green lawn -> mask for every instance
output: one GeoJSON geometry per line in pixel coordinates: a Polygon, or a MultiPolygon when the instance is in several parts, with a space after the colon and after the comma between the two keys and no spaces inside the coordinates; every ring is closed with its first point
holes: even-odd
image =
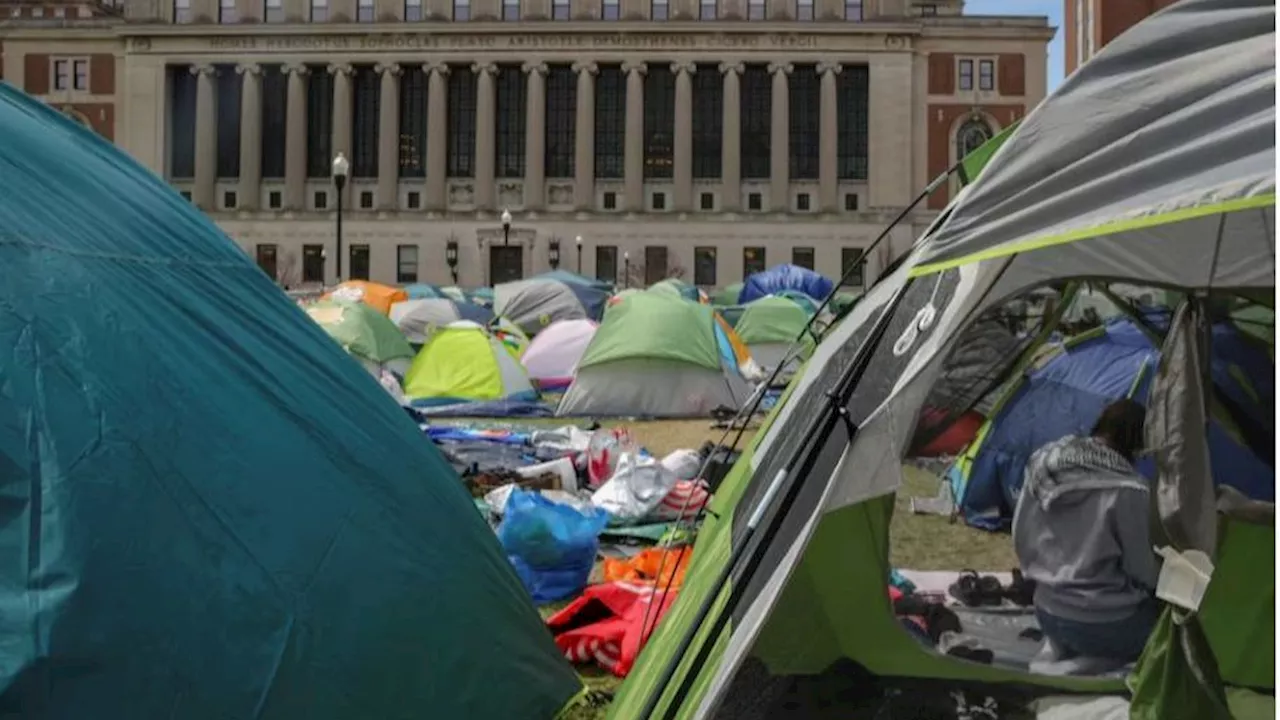
{"type": "MultiPolygon", "coordinates": [[[[891,527],[891,563],[894,567],[921,570],[957,570],[965,568],[992,571],[1007,571],[1016,565],[1011,541],[1008,535],[983,532],[943,517],[915,515],[910,512],[910,497],[933,497],[938,489],[938,478],[916,467],[905,466],[904,483],[898,495],[895,514],[891,527]]],[[[616,421],[605,423],[610,426],[622,425],[630,428],[640,443],[657,455],[681,448],[697,449],[705,440],[719,441],[724,430],[712,430],[707,420],[634,422],[616,421]]],[[[614,693],[622,681],[594,667],[580,667],[580,673],[589,689],[614,693]]],[[[607,716],[607,705],[592,706],[584,705],[570,710],[567,720],[594,720],[607,716]]],[[[545,618],[564,605],[559,604],[540,609],[545,618]]],[[[537,424],[558,425],[564,421],[540,420],[537,424]]],[[[749,432],[743,442],[750,440],[749,432]]]]}

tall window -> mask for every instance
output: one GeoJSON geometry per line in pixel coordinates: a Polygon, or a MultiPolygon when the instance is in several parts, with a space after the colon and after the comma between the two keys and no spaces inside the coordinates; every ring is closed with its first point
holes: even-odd
{"type": "Polygon", "coordinates": [[[869,99],[868,67],[853,65],[846,66],[837,77],[837,174],[839,179],[868,179],[868,117],[869,99]]]}
{"type": "Polygon", "coordinates": [[[959,81],[958,86],[961,91],[971,91],[973,88],[974,74],[973,59],[960,59],[958,62],[958,69],[959,81]]]}
{"type": "Polygon", "coordinates": [[[792,264],[806,269],[813,270],[815,265],[815,252],[813,247],[794,247],[792,250],[792,264]]]}
{"type": "Polygon", "coordinates": [[[772,90],[772,79],[765,65],[753,64],[745,67],[741,83],[741,130],[740,147],[742,178],[747,179],[766,179],[770,178],[772,90]]]}
{"type": "Polygon", "coordinates": [[[370,275],[370,246],[366,244],[354,244],[350,246],[349,269],[349,278],[353,280],[368,280],[370,275]]]}
{"type": "Polygon", "coordinates": [[[425,177],[427,133],[427,75],[420,66],[404,67],[400,82],[400,108],[398,162],[400,177],[418,178],[425,177]]]}
{"type": "Polygon", "coordinates": [[[505,21],[518,21],[520,18],[520,0],[502,0],[502,19],[505,21]]]}
{"type": "Polygon", "coordinates": [[[352,80],[352,96],[353,108],[351,174],[353,178],[376,178],[378,174],[378,146],[380,103],[380,73],[372,65],[356,65],[354,69],[352,80]]]}
{"type": "Polygon", "coordinates": [[[263,178],[274,179],[285,178],[285,149],[287,133],[287,77],[281,65],[263,65],[261,84],[262,95],[260,124],[262,129],[261,146],[261,170],[263,178]]]}
{"type": "Polygon", "coordinates": [[[453,7],[453,19],[456,21],[465,21],[470,20],[471,15],[470,10],[470,0],[454,0],[453,7]]]}
{"type": "Polygon", "coordinates": [[[699,0],[699,19],[704,20],[713,20],[717,19],[717,0],[699,0]]]}
{"type": "Polygon", "coordinates": [[[259,267],[266,275],[274,281],[278,279],[278,247],[274,244],[256,244],[256,260],[259,267]]]}
{"type": "Polygon", "coordinates": [[[331,172],[332,152],[332,104],[333,78],[324,65],[309,65],[307,79],[307,177],[312,178],[328,178],[331,172]]]}
{"type": "Polygon", "coordinates": [[[764,20],[766,16],[765,0],[748,0],[748,20],[764,20]]]}
{"type": "Polygon", "coordinates": [[[357,11],[357,22],[373,22],[375,19],[375,13],[374,0],[358,0],[357,11]]]}
{"type": "Polygon", "coordinates": [[[570,3],[569,0],[553,0],[552,13],[553,20],[568,21],[571,17],[570,3]]]}
{"type": "Polygon", "coordinates": [[[187,24],[192,22],[193,18],[191,10],[191,0],[174,0],[173,5],[173,16],[175,24],[187,24]]]}
{"type": "Polygon", "coordinates": [[[240,173],[240,144],[241,128],[240,117],[242,76],[229,65],[218,65],[216,77],[217,108],[216,112],[217,126],[217,177],[222,178],[237,178],[240,173]]]}
{"type": "Polygon", "coordinates": [[[620,0],[602,0],[602,19],[607,20],[618,20],[620,17],[620,0]]]}
{"type": "Polygon", "coordinates": [[[721,175],[722,157],[723,78],[717,66],[712,64],[699,64],[692,79],[693,91],[693,128],[692,149],[693,153],[692,176],[698,179],[719,179],[721,175]]]}
{"type": "Polygon", "coordinates": [[[550,65],[548,73],[546,87],[546,123],[547,131],[545,165],[547,178],[569,178],[574,176],[574,166],[576,135],[577,78],[570,65],[550,65]]]}
{"type": "Polygon", "coordinates": [[[793,180],[811,180],[818,179],[820,119],[819,115],[820,97],[820,85],[816,65],[796,65],[789,80],[789,106],[790,110],[789,135],[789,174],[793,180]]]}
{"type": "Polygon", "coordinates": [[[746,247],[743,251],[743,278],[745,279],[756,273],[761,272],[766,268],[766,249],[763,247],[746,247]]]}
{"type": "Polygon", "coordinates": [[[618,179],[624,177],[625,125],[625,76],[619,65],[600,65],[596,84],[595,123],[595,177],[603,179],[618,179]]]}
{"type": "Polygon", "coordinates": [[[447,134],[448,156],[448,177],[474,177],[475,147],[476,143],[475,130],[477,97],[475,76],[467,67],[452,67],[448,79],[448,123],[447,134]]]}
{"type": "Polygon", "coordinates": [[[984,59],[979,61],[979,89],[982,91],[993,91],[995,88],[994,71],[994,61],[989,59],[984,59]]]}
{"type": "Polygon", "coordinates": [[[717,248],[713,246],[702,246],[694,248],[694,286],[712,286],[716,285],[717,265],[717,248]]]}
{"type": "Polygon", "coordinates": [[[324,22],[328,20],[329,12],[329,4],[328,0],[311,0],[310,6],[311,18],[311,22],[324,22]]]}
{"type": "Polygon", "coordinates": [[[645,246],[644,251],[644,279],[646,286],[659,282],[667,277],[668,267],[668,249],[664,246],[645,246]]]}
{"type": "Polygon", "coordinates": [[[325,263],[324,246],[319,244],[305,244],[303,248],[303,275],[302,279],[304,283],[323,283],[325,279],[325,263]]]}
{"type": "Polygon", "coordinates": [[[644,141],[644,178],[671,178],[673,174],[673,154],[675,77],[667,64],[652,64],[644,79],[643,133],[644,141]]]}
{"type": "Polygon", "coordinates": [[[197,78],[191,73],[189,65],[167,67],[169,100],[168,149],[169,177],[176,179],[188,179],[194,176],[195,129],[197,82],[197,78]]]}
{"type": "Polygon", "coordinates": [[[844,0],[844,8],[845,20],[850,21],[859,21],[863,20],[863,0],[844,0]]]}
{"type": "Polygon", "coordinates": [[[236,0],[219,0],[219,11],[218,18],[220,24],[234,24],[239,22],[239,19],[236,6],[236,0]]]}
{"type": "Polygon", "coordinates": [[[843,286],[863,287],[865,283],[865,261],[862,248],[850,247],[841,248],[842,262],[841,262],[843,286]]]}
{"type": "Polygon", "coordinates": [[[596,276],[598,280],[614,283],[618,281],[618,252],[616,246],[602,245],[595,248],[596,269],[596,276]]]}
{"type": "Polygon", "coordinates": [[[283,0],[264,0],[263,17],[265,22],[270,23],[279,23],[284,22],[285,16],[283,0]]]}
{"type": "Polygon", "coordinates": [[[421,21],[423,18],[422,0],[405,0],[404,15],[404,20],[412,22],[421,21]]]}
{"type": "Polygon", "coordinates": [[[797,20],[804,21],[812,21],[815,19],[814,0],[797,0],[797,20]]]}
{"type": "Polygon", "coordinates": [[[651,20],[667,20],[669,17],[669,4],[668,0],[652,0],[651,5],[651,20]]]}
{"type": "Polygon", "coordinates": [[[418,281],[419,250],[417,245],[397,245],[397,283],[414,283],[418,281]]]}
{"type": "Polygon", "coordinates": [[[985,121],[976,116],[965,121],[958,130],[956,142],[957,152],[957,159],[963,158],[989,140],[993,135],[992,130],[985,121]]]}
{"type": "Polygon", "coordinates": [[[496,107],[495,130],[496,145],[495,160],[495,176],[499,178],[520,178],[524,176],[526,156],[525,150],[526,140],[526,84],[524,74],[519,65],[499,65],[496,80],[496,107]]]}

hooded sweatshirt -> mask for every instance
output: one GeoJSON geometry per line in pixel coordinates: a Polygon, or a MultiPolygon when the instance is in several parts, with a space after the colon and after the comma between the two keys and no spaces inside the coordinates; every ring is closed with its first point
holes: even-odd
{"type": "Polygon", "coordinates": [[[1148,483],[1123,456],[1097,439],[1069,436],[1041,447],[1029,459],[1013,522],[1013,541],[1024,576],[1036,582],[1034,602],[1037,609],[1067,620],[1102,623],[1125,619],[1152,598],[1159,569],[1149,536],[1150,501],[1148,483]]]}

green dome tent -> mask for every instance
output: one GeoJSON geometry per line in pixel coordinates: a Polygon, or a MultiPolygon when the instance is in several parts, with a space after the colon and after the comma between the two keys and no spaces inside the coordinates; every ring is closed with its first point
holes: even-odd
{"type": "Polygon", "coordinates": [[[379,367],[391,367],[403,375],[414,355],[413,349],[399,329],[388,317],[366,303],[357,301],[325,300],[306,306],[307,315],[313,320],[348,353],[360,360],[376,377],[379,367]]]}
{"type": "Polygon", "coordinates": [[[581,690],[580,681],[551,641],[516,574],[455,472],[398,405],[200,210],[104,138],[36,99],[0,82],[0,344],[0,497],[0,706],[7,717],[346,720],[354,718],[551,718],[581,690]]]}
{"type": "Polygon", "coordinates": [[[806,333],[801,337],[811,317],[806,310],[791,299],[777,296],[769,296],[747,304],[742,309],[734,328],[742,342],[747,346],[754,360],[764,368],[771,369],[789,359],[789,365],[796,366],[807,357],[813,346],[812,336],[806,333]],[[801,339],[797,354],[789,354],[797,338],[801,339]]]}
{"type": "Polygon", "coordinates": [[[710,299],[712,304],[718,306],[732,306],[738,304],[738,297],[743,287],[743,283],[733,283],[711,294],[710,299]]]}

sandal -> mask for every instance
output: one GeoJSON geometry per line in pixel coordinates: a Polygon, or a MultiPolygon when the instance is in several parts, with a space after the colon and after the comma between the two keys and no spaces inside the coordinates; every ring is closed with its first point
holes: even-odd
{"type": "Polygon", "coordinates": [[[1019,569],[1014,568],[1012,572],[1012,580],[1009,586],[1004,591],[1004,597],[1017,605],[1024,607],[1031,606],[1033,602],[1035,586],[1035,582],[1026,578],[1019,569]]]}
{"type": "Polygon", "coordinates": [[[974,570],[964,570],[956,582],[947,589],[949,594],[968,607],[997,606],[1003,604],[1004,596],[1004,590],[997,578],[991,575],[981,576],[974,570]]]}

